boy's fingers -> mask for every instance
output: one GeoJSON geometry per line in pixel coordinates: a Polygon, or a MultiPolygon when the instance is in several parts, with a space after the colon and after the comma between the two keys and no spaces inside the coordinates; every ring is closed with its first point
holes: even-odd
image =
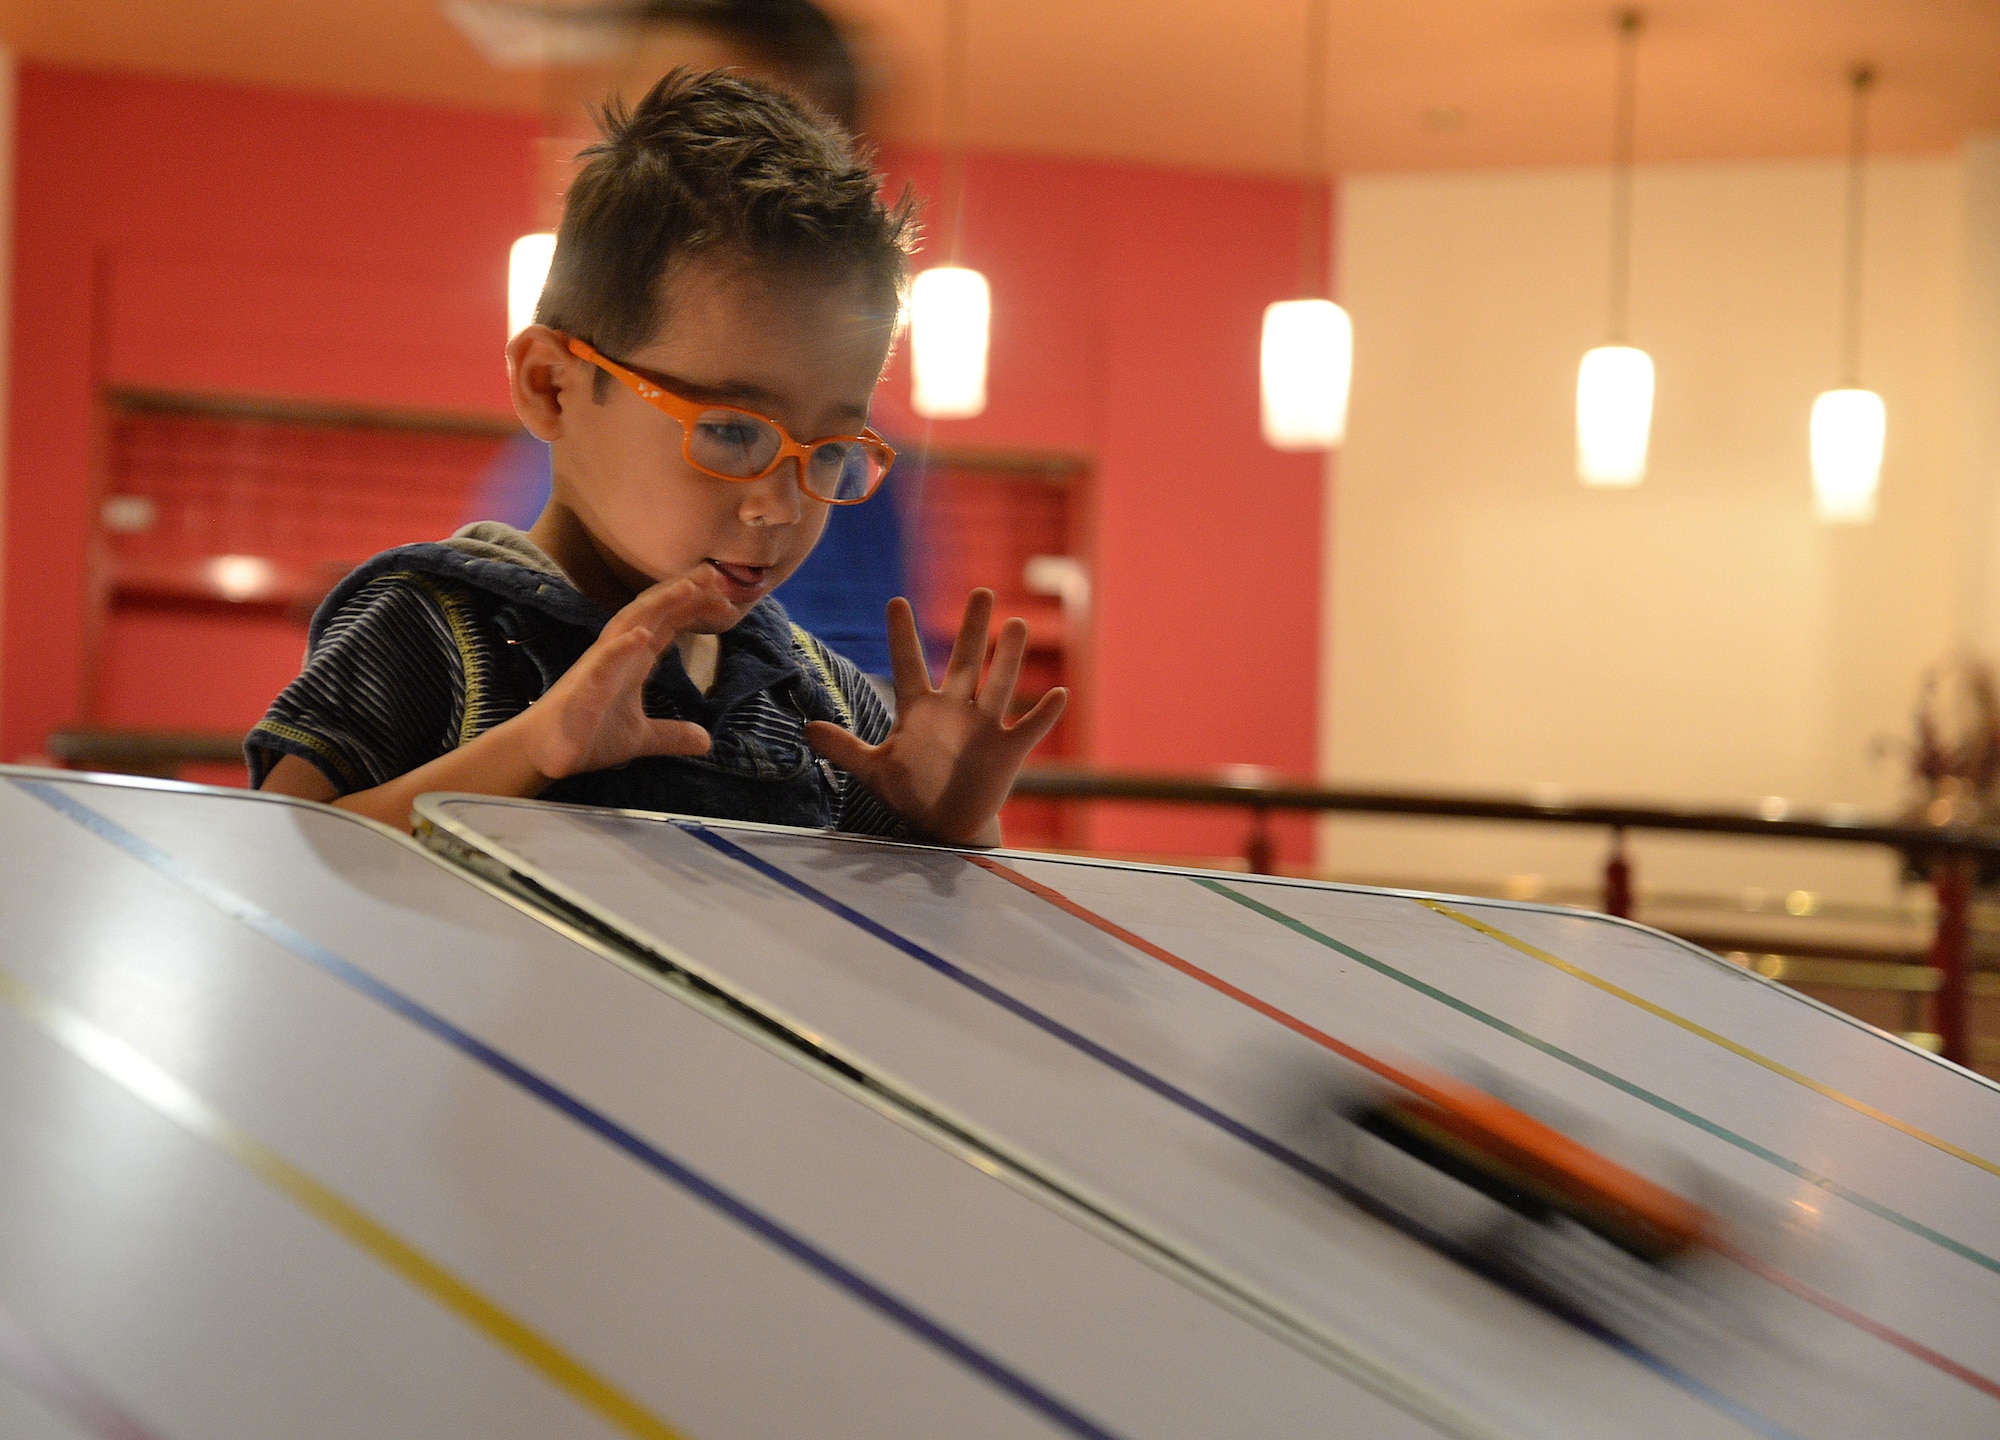
{"type": "Polygon", "coordinates": [[[814,751],[837,766],[856,774],[865,772],[876,750],[842,727],[825,721],[813,721],[805,726],[805,738],[814,751]]]}
{"type": "Polygon", "coordinates": [[[1058,687],[1047,691],[1026,714],[1010,728],[1008,734],[1017,744],[1023,757],[1046,737],[1060,719],[1066,707],[1068,696],[1066,688],[1058,687]]]}
{"type": "Polygon", "coordinates": [[[1025,653],[1028,629],[1025,620],[1015,617],[1005,623],[996,642],[994,657],[983,684],[979,687],[977,705],[982,712],[996,719],[1003,718],[1015,692],[1025,653]]]}
{"type": "Polygon", "coordinates": [[[729,603],[714,589],[692,575],[653,585],[629,602],[614,619],[611,626],[645,630],[653,653],[659,654],[692,622],[704,620],[722,622],[729,618],[729,603]]]}
{"type": "Polygon", "coordinates": [[[676,579],[657,583],[642,591],[617,612],[607,629],[651,628],[676,604],[685,602],[696,588],[690,576],[676,579]]]}
{"type": "Polygon", "coordinates": [[[886,614],[887,637],[891,660],[893,685],[900,705],[919,695],[931,693],[931,680],[911,606],[903,597],[896,597],[889,602],[886,614]]]}
{"type": "Polygon", "coordinates": [[[568,672],[592,683],[609,683],[621,687],[631,681],[630,671],[636,670],[640,682],[649,673],[655,657],[650,634],[641,627],[628,629],[616,635],[610,635],[608,631],[568,672]]]}
{"type": "Polygon", "coordinates": [[[699,755],[708,752],[712,738],[702,727],[691,722],[674,720],[647,720],[644,748],[638,752],[644,755],[699,755]]]}
{"type": "MultiPolygon", "coordinates": [[[[610,639],[597,642],[558,683],[565,685],[571,698],[583,704],[599,715],[620,704],[638,704],[643,687],[657,664],[659,652],[648,631],[636,627],[610,639]]],[[[697,750],[659,753],[704,753],[706,744],[697,750]]]]}
{"type": "Polygon", "coordinates": [[[982,587],[974,589],[969,595],[961,625],[954,642],[942,687],[944,692],[960,699],[972,699],[985,658],[994,597],[991,591],[982,587]]]}

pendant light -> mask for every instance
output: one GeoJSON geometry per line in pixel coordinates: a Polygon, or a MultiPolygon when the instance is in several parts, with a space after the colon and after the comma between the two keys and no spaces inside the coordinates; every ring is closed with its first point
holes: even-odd
{"type": "Polygon", "coordinates": [[[554,233],[544,231],[525,234],[516,240],[510,248],[507,288],[508,334],[510,339],[531,323],[549,272],[557,238],[554,233]]]}
{"type": "Polygon", "coordinates": [[[1846,204],[1845,271],[1841,388],[1821,393],[1812,406],[1809,429],[1815,512],[1820,520],[1832,523],[1866,523],[1874,518],[1886,430],[1886,409],[1879,394],[1859,387],[1859,370],[1864,202],[1865,103],[1876,76],[1865,64],[1851,72],[1852,96],[1846,204]]]}
{"type": "MultiPolygon", "coordinates": [[[[518,237],[510,246],[506,290],[509,340],[532,323],[551,267],[567,189],[579,169],[578,153],[590,143],[595,130],[589,101],[616,87],[638,42],[637,32],[628,26],[589,22],[584,12],[515,17],[481,5],[478,0],[466,0],[458,9],[505,24],[510,18],[519,26],[518,49],[505,52],[510,59],[497,59],[491,45],[475,40],[498,64],[531,64],[539,71],[541,126],[531,145],[533,230],[518,237]]],[[[468,33],[484,38],[489,32],[472,28],[468,33]]],[[[463,28],[469,23],[454,11],[463,28]]]]}
{"type": "Polygon", "coordinates": [[[1301,298],[1270,304],[1264,313],[1260,351],[1262,433],[1273,448],[1295,452],[1332,450],[1344,441],[1352,368],[1353,328],[1346,312],[1326,296],[1326,260],[1323,229],[1329,207],[1325,155],[1328,25],[1328,0],[1308,0],[1303,154],[1307,175],[1303,190],[1301,228],[1301,298]]]}
{"type": "Polygon", "coordinates": [[[991,307],[990,289],[983,274],[958,263],[964,204],[964,0],[945,0],[944,199],[946,223],[945,264],[922,271],[912,283],[909,304],[913,387],[911,405],[917,415],[931,420],[977,417],[987,406],[986,386],[991,307]]]}
{"type": "Polygon", "coordinates": [[[1626,487],[1639,484],[1645,476],[1654,390],[1654,366],[1648,353],[1626,343],[1630,280],[1631,218],[1636,86],[1636,46],[1644,19],[1637,9],[1617,15],[1618,65],[1614,145],[1609,343],[1586,352],[1579,367],[1576,400],[1577,475],[1587,486],[1626,487]]]}

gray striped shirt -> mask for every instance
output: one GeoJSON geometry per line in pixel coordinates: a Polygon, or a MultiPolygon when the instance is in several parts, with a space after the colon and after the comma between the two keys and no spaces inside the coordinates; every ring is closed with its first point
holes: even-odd
{"type": "MultiPolygon", "coordinates": [[[[286,753],[311,762],[343,794],[379,786],[436,758],[525,709],[588,648],[610,616],[578,592],[554,563],[517,531],[488,521],[441,543],[403,547],[374,558],[338,586],[314,616],[305,666],[247,738],[253,785],[286,753]]],[[[815,718],[839,723],[873,745],[892,728],[887,708],[855,666],[788,620],[779,604],[766,598],[723,637],[715,682],[705,694],[695,689],[671,646],[644,687],[646,714],[700,723],[711,734],[711,751],[701,759],[653,758],[557,783],[545,798],[783,823],[827,823],[854,833],[904,834],[899,817],[847,773],[813,756],[804,740],[804,725],[815,718]]]]}

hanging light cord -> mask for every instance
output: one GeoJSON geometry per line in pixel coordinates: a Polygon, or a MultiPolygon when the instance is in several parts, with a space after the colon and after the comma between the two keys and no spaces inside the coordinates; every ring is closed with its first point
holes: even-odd
{"type": "Polygon", "coordinates": [[[1623,345],[1627,336],[1631,236],[1632,184],[1635,138],[1637,40],[1645,20],[1639,9],[1622,11],[1617,18],[1619,40],[1615,106],[1610,317],[1610,342],[1623,345]]]}
{"type": "Polygon", "coordinates": [[[1325,243],[1322,232],[1330,202],[1326,190],[1327,168],[1325,138],[1328,100],[1327,51],[1329,47],[1329,0],[1308,0],[1305,51],[1306,58],[1303,117],[1302,158],[1307,177],[1302,196],[1300,268],[1300,293],[1307,298],[1322,298],[1326,289],[1325,243]]]}
{"type": "Polygon", "coordinates": [[[1843,384],[1848,388],[1859,388],[1865,185],[1866,99],[1877,77],[1871,67],[1863,64],[1854,68],[1851,78],[1853,90],[1851,113],[1846,205],[1845,284],[1842,353],[1843,384]]]}
{"type": "Polygon", "coordinates": [[[943,122],[945,151],[943,185],[946,205],[947,243],[945,247],[946,263],[955,266],[959,263],[965,188],[965,86],[966,56],[964,0],[944,0],[944,93],[943,122]]]}

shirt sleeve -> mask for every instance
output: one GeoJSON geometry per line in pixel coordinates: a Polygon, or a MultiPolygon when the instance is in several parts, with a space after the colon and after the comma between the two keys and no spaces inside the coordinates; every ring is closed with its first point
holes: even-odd
{"type": "Polygon", "coordinates": [[[363,587],[334,615],[307,656],[302,673],[286,687],[245,741],[252,786],[260,786],[281,755],[295,755],[314,765],[343,795],[384,784],[449,751],[457,742],[464,695],[464,663],[441,604],[419,577],[389,574],[363,587]]]}
{"type": "MultiPolygon", "coordinates": [[[[853,719],[852,733],[870,745],[881,744],[893,726],[893,717],[872,684],[853,663],[827,646],[822,648],[853,719]]],[[[840,809],[834,827],[840,832],[906,839],[911,832],[901,817],[864,785],[843,770],[840,809]]]]}

